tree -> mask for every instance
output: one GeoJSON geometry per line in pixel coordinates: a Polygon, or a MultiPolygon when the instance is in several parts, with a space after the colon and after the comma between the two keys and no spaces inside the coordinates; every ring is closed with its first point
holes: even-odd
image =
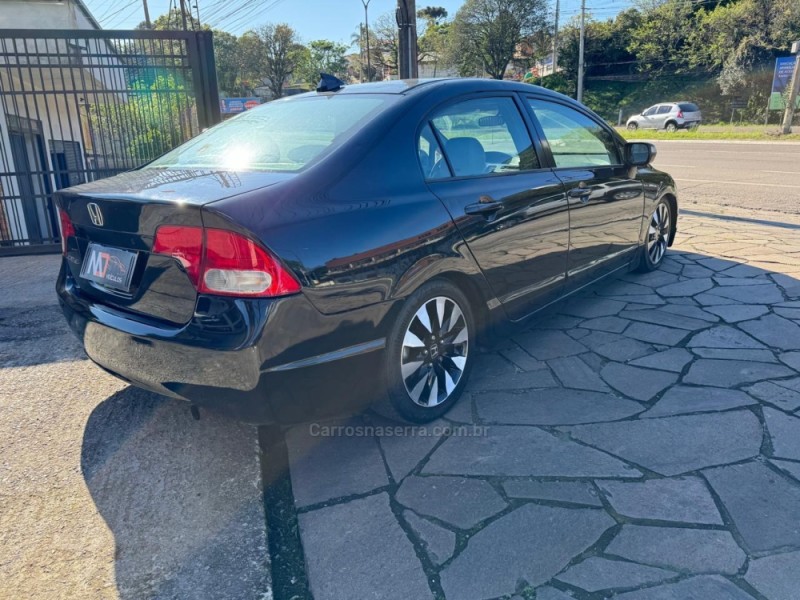
{"type": "Polygon", "coordinates": [[[426,21],[428,26],[438,24],[448,16],[448,12],[444,7],[436,6],[427,6],[417,11],[417,17],[426,21]]]}
{"type": "Polygon", "coordinates": [[[235,35],[219,30],[213,30],[214,55],[219,89],[223,96],[237,96],[246,92],[241,83],[240,77],[241,63],[239,40],[235,35]]]}
{"type": "Polygon", "coordinates": [[[309,43],[297,69],[298,79],[315,87],[320,78],[320,73],[327,73],[342,78],[347,77],[347,61],[345,57],[348,47],[328,40],[314,40],[309,43]]]}
{"type": "Polygon", "coordinates": [[[303,47],[299,42],[296,32],[287,24],[268,24],[256,30],[245,34],[247,50],[245,58],[247,62],[247,69],[250,74],[258,74],[257,78],[263,78],[274,99],[283,97],[283,88],[295,71],[303,53],[303,47]]]}
{"type": "Polygon", "coordinates": [[[453,25],[453,45],[462,74],[469,74],[479,67],[497,80],[502,78],[521,41],[539,30],[548,28],[547,9],[547,0],[467,0],[457,12],[453,25]]]}
{"type": "Polygon", "coordinates": [[[375,29],[375,22],[369,29],[369,37],[370,57],[369,66],[371,72],[367,73],[368,62],[366,58],[367,38],[364,27],[362,22],[351,36],[351,45],[358,46],[359,52],[352,62],[352,66],[355,71],[354,76],[361,81],[374,81],[379,78],[378,74],[382,65],[381,56],[378,39],[375,29]]]}
{"type": "Polygon", "coordinates": [[[694,25],[692,18],[693,9],[691,3],[682,1],[669,0],[643,12],[641,22],[633,29],[628,49],[637,57],[639,69],[650,74],[664,72],[685,72],[688,66],[687,57],[687,43],[694,25]]]}

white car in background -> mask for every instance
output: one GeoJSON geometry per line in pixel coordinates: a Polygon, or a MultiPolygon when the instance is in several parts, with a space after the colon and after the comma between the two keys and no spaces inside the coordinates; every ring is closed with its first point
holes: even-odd
{"type": "Polygon", "coordinates": [[[701,113],[699,108],[696,104],[689,102],[671,102],[654,105],[637,115],[630,117],[627,122],[627,130],[646,129],[663,129],[669,132],[673,132],[679,129],[693,129],[699,126],[701,122],[701,113]]]}

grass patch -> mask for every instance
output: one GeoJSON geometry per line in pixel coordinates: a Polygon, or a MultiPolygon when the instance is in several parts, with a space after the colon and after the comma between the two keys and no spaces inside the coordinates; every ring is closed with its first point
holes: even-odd
{"type": "Polygon", "coordinates": [[[671,133],[661,130],[641,129],[630,131],[623,127],[618,127],[617,131],[627,140],[747,140],[780,142],[785,141],[800,141],[800,127],[794,127],[794,133],[787,135],[781,135],[776,127],[752,125],[748,126],[710,125],[702,125],[697,129],[692,131],[686,130],[681,130],[671,133]]]}

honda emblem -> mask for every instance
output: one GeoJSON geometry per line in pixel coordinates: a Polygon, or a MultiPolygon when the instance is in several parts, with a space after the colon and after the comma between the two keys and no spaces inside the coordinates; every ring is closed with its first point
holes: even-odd
{"type": "Polygon", "coordinates": [[[95,203],[91,202],[87,204],[87,208],[92,224],[99,227],[104,225],[103,216],[100,207],[95,203]]]}

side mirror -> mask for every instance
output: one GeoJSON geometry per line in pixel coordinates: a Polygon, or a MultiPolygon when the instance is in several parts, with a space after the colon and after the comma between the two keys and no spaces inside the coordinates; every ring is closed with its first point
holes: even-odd
{"type": "Polygon", "coordinates": [[[656,148],[653,144],[644,142],[630,142],[625,145],[625,151],[626,163],[631,166],[646,166],[654,160],[657,154],[656,148]]]}

